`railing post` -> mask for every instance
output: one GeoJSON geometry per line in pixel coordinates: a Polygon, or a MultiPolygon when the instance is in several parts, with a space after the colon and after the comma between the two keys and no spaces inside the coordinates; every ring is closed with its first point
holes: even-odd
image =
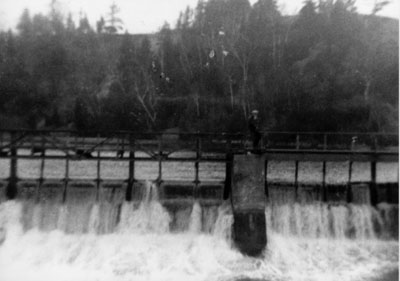
{"type": "Polygon", "coordinates": [[[327,150],[327,141],[328,137],[326,133],[324,134],[323,145],[323,150],[327,150]]]}
{"type": "MultiPolygon", "coordinates": [[[[378,199],[377,189],[376,182],[376,171],[377,173],[376,167],[377,163],[375,159],[371,162],[371,167],[370,165],[371,170],[371,174],[370,191],[371,206],[376,206],[378,199]]],[[[376,152],[378,148],[377,136],[374,133],[373,138],[373,145],[374,155],[376,158],[376,152]]]]}
{"type": "MultiPolygon", "coordinates": [[[[45,140],[44,133],[42,133],[41,144],[41,161],[40,172],[40,176],[38,186],[36,192],[36,200],[39,200],[39,194],[43,184],[44,180],[44,176],[45,158],[45,152],[46,154],[45,145],[45,140]]],[[[32,149],[34,149],[33,147],[32,149]]]]}
{"type": "Polygon", "coordinates": [[[99,149],[97,152],[97,170],[96,187],[96,201],[99,201],[100,186],[101,182],[101,163],[100,156],[101,158],[100,151],[99,149]]]}
{"type": "Polygon", "coordinates": [[[15,199],[17,195],[18,190],[17,189],[17,184],[18,180],[17,173],[17,151],[15,143],[16,139],[16,133],[12,131],[11,135],[10,144],[10,174],[6,191],[6,195],[8,199],[15,199]]]}
{"type": "Polygon", "coordinates": [[[158,172],[157,183],[160,184],[162,180],[162,162],[163,158],[162,143],[162,136],[160,135],[158,135],[158,139],[159,143],[158,144],[158,161],[159,167],[158,172]]]}
{"type": "Polygon", "coordinates": [[[196,140],[196,152],[195,171],[195,189],[193,193],[194,194],[194,198],[198,198],[199,194],[199,187],[198,187],[200,182],[199,177],[199,164],[201,156],[201,142],[200,137],[201,136],[197,135],[196,140]]]}
{"type": "Polygon", "coordinates": [[[297,201],[298,191],[298,176],[299,162],[297,159],[295,162],[295,183],[294,181],[295,189],[295,197],[297,201]]]}
{"type": "Polygon", "coordinates": [[[352,177],[352,168],[353,162],[351,159],[349,162],[348,178],[347,187],[347,202],[350,203],[353,201],[352,187],[351,183],[352,177]]]}
{"type": "Polygon", "coordinates": [[[296,150],[299,150],[300,148],[300,135],[298,134],[296,134],[296,150]]]}
{"type": "Polygon", "coordinates": [[[232,185],[232,180],[233,164],[233,160],[234,158],[233,153],[230,146],[226,155],[226,159],[225,178],[225,182],[223,198],[224,200],[228,199],[231,193],[232,185]]]}
{"type": "Polygon", "coordinates": [[[131,134],[129,134],[129,175],[126,194],[126,200],[131,202],[132,198],[133,187],[135,180],[135,142],[131,134]]]}
{"type": "Polygon", "coordinates": [[[67,192],[69,181],[69,164],[70,156],[68,153],[66,156],[65,177],[64,182],[63,200],[63,203],[65,203],[67,199],[67,192]]]}
{"type": "Polygon", "coordinates": [[[371,174],[370,191],[371,205],[376,206],[377,202],[377,195],[376,178],[376,164],[377,164],[376,160],[373,160],[371,163],[371,174]]]}
{"type": "Polygon", "coordinates": [[[268,175],[268,161],[266,158],[264,166],[264,173],[265,177],[264,180],[265,187],[264,185],[265,190],[265,194],[268,199],[269,199],[268,181],[267,177],[268,175]]]}
{"type": "Polygon", "coordinates": [[[325,202],[327,201],[327,197],[326,182],[326,161],[323,161],[322,178],[322,201],[325,202]]]}

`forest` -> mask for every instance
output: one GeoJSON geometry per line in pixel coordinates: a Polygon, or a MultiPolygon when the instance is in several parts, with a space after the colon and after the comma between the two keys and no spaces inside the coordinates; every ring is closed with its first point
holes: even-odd
{"type": "Polygon", "coordinates": [[[398,132],[398,95],[399,91],[398,20],[377,16],[385,0],[368,15],[357,14],[354,1],[344,0],[306,1],[297,15],[290,16],[282,15],[275,0],[260,0],[253,5],[247,0],[200,0],[195,8],[188,8],[181,13],[174,28],[166,24],[153,34],[131,34],[124,32],[124,22],[118,17],[119,9],[114,3],[107,14],[92,27],[84,13],[76,23],[71,17],[59,11],[54,0],[49,4],[49,13],[32,15],[28,9],[23,12],[16,29],[0,32],[0,129],[71,129],[83,131],[94,130],[129,130],[135,132],[152,132],[175,128],[185,132],[242,132],[246,130],[246,121],[253,109],[259,110],[263,130],[275,131],[366,132],[398,132]]]}

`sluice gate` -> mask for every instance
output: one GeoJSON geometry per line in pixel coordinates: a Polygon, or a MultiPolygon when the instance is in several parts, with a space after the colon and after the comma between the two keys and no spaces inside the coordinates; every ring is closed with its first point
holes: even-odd
{"type": "MultiPolygon", "coordinates": [[[[129,132],[91,133],[83,136],[77,132],[65,131],[2,131],[0,138],[0,199],[26,199],[41,202],[51,199],[61,203],[71,200],[84,202],[109,202],[140,201],[143,197],[146,180],[156,183],[158,200],[168,209],[175,213],[181,205],[191,206],[196,202],[203,206],[217,206],[229,200],[233,213],[233,238],[237,246],[244,254],[255,255],[261,254],[267,242],[266,229],[272,218],[266,217],[266,210],[272,205],[293,204],[303,204],[315,202],[367,204],[375,206],[380,203],[398,204],[398,177],[390,182],[379,181],[378,166],[385,163],[398,164],[397,135],[335,134],[265,133],[262,148],[252,152],[247,145],[247,138],[243,135],[211,134],[147,134],[137,135],[129,132]],[[312,168],[320,173],[320,181],[309,182],[301,177],[305,164],[318,163],[312,168]],[[340,163],[345,173],[341,182],[328,181],[330,170],[338,169],[333,163],[340,163]],[[360,163],[367,163],[363,169],[367,176],[360,180],[354,177],[356,166],[360,163]],[[291,172],[279,177],[280,169],[278,164],[283,162],[291,165],[291,172]],[[31,172],[34,165],[36,172],[31,172]]],[[[392,216],[398,216],[398,209],[392,216]]]]}

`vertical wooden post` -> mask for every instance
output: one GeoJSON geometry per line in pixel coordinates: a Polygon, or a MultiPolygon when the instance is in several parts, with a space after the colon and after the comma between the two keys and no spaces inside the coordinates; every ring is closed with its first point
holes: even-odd
{"type": "Polygon", "coordinates": [[[267,177],[268,173],[268,161],[266,158],[264,166],[264,177],[265,175],[264,181],[265,187],[264,185],[265,193],[266,196],[269,200],[269,196],[268,181],[267,177]]]}
{"type": "Polygon", "coordinates": [[[97,152],[97,170],[96,187],[96,201],[99,201],[100,192],[101,176],[101,163],[100,156],[101,158],[100,151],[99,149],[97,152]]]}
{"type": "Polygon", "coordinates": [[[351,183],[352,179],[352,168],[353,162],[351,159],[349,162],[348,178],[347,185],[347,202],[350,203],[353,201],[352,187],[351,183]]]}
{"type": "Polygon", "coordinates": [[[295,189],[295,197],[297,201],[298,191],[298,174],[299,162],[297,159],[295,162],[295,183],[294,181],[295,189]]]}
{"type": "Polygon", "coordinates": [[[17,184],[18,180],[17,173],[17,151],[15,142],[16,140],[16,133],[12,131],[11,135],[10,144],[10,174],[6,191],[6,195],[8,199],[15,199],[17,195],[18,190],[17,189],[17,184]]]}
{"type": "MultiPolygon", "coordinates": [[[[43,184],[44,180],[44,176],[45,158],[45,151],[46,153],[45,146],[45,139],[43,134],[42,133],[41,144],[41,161],[40,172],[40,176],[38,186],[36,192],[36,199],[38,202],[39,198],[39,194],[43,184]]],[[[33,146],[32,149],[34,149],[33,146]]]]}
{"type": "Polygon", "coordinates": [[[63,199],[63,203],[65,203],[67,199],[67,192],[69,181],[69,162],[70,156],[68,153],[66,156],[66,164],[65,171],[64,186],[63,199]]]}
{"type": "Polygon", "coordinates": [[[326,161],[323,161],[322,179],[322,201],[325,202],[327,201],[327,197],[326,180],[326,161]]]}
{"type": "Polygon", "coordinates": [[[233,161],[234,157],[232,151],[229,149],[226,155],[226,159],[225,176],[225,183],[223,197],[224,200],[228,199],[231,193],[232,185],[232,181],[233,165],[233,161]]]}
{"type": "Polygon", "coordinates": [[[377,196],[378,198],[376,183],[376,164],[377,164],[376,160],[373,160],[371,163],[371,174],[370,191],[371,205],[376,206],[378,200],[377,196]]]}
{"type": "Polygon", "coordinates": [[[323,150],[327,150],[327,134],[322,135],[324,136],[323,145],[323,150]]]}
{"type": "Polygon", "coordinates": [[[199,175],[199,164],[201,156],[201,142],[199,134],[196,139],[196,152],[195,171],[195,189],[193,193],[194,194],[194,198],[198,198],[199,196],[199,182],[200,184],[199,175]]]}
{"type": "Polygon", "coordinates": [[[157,183],[160,184],[162,180],[162,160],[163,160],[162,141],[161,135],[159,135],[158,138],[159,143],[158,144],[158,161],[159,167],[158,172],[157,183]]]}
{"type": "Polygon", "coordinates": [[[133,187],[135,180],[135,143],[132,135],[130,133],[129,136],[129,175],[127,188],[126,195],[126,200],[131,202],[132,198],[133,187]]]}
{"type": "Polygon", "coordinates": [[[300,135],[298,134],[296,134],[296,150],[299,150],[300,146],[300,135]]]}

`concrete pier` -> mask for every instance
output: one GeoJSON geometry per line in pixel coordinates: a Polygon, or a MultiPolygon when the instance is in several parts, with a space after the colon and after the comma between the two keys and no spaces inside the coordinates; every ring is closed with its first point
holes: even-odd
{"type": "Polygon", "coordinates": [[[265,172],[264,168],[265,162],[265,157],[261,155],[234,155],[233,167],[231,199],[234,218],[233,231],[233,237],[236,245],[242,253],[252,256],[256,256],[261,255],[267,243],[266,230],[265,209],[266,205],[266,199],[264,186],[265,180],[265,172]]]}

